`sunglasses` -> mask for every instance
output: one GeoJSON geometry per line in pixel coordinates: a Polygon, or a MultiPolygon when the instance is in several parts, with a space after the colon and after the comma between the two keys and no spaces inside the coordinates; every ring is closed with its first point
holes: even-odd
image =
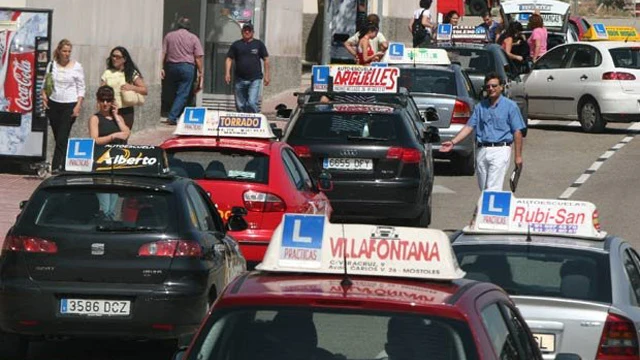
{"type": "Polygon", "coordinates": [[[102,98],[97,100],[100,102],[106,102],[110,103],[114,101],[114,98],[102,98]]]}
{"type": "Polygon", "coordinates": [[[501,85],[497,84],[486,84],[485,87],[485,89],[489,89],[498,87],[499,86],[501,85]]]}
{"type": "Polygon", "coordinates": [[[117,59],[121,59],[125,56],[119,55],[114,54],[110,56],[112,57],[110,58],[117,59]]]}

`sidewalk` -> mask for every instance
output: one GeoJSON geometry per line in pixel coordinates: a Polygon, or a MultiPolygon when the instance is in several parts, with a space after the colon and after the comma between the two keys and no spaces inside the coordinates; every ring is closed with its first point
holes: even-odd
{"type": "MultiPolygon", "coordinates": [[[[0,173],[0,187],[1,191],[0,202],[0,243],[2,243],[7,232],[14,222],[16,217],[19,212],[19,203],[23,200],[27,200],[42,180],[35,176],[0,173]]],[[[143,144],[148,145],[158,145],[171,136],[176,126],[169,126],[158,121],[158,125],[154,128],[150,128],[134,133],[130,138],[129,143],[139,145],[143,144]]],[[[281,103],[285,104],[290,108],[294,108],[296,104],[296,98],[292,95],[296,91],[301,91],[305,89],[301,88],[299,89],[291,89],[279,94],[266,99],[263,104],[264,113],[270,121],[276,123],[278,127],[284,127],[287,121],[276,121],[274,108],[281,103]]],[[[0,172],[9,171],[5,168],[0,168],[0,172]]]]}

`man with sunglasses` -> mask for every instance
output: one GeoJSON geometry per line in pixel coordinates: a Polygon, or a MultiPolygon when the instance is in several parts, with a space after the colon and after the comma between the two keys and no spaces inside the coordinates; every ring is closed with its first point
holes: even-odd
{"type": "Polygon", "coordinates": [[[268,86],[270,82],[270,76],[268,56],[267,50],[263,42],[254,38],[254,28],[251,23],[247,23],[242,26],[242,39],[235,41],[229,49],[225,63],[225,83],[231,84],[231,71],[232,65],[235,61],[235,69],[234,73],[235,81],[235,98],[237,111],[251,113],[259,113],[258,102],[261,88],[261,84],[264,77],[264,85],[268,86]],[[261,59],[264,63],[264,75],[262,71],[261,59]]]}
{"type": "Polygon", "coordinates": [[[522,132],[526,127],[516,102],[502,96],[503,84],[499,75],[494,72],[486,74],[484,81],[487,98],[476,105],[472,114],[467,123],[451,141],[446,141],[441,144],[440,152],[450,152],[454,146],[475,131],[478,149],[476,153],[476,172],[480,190],[491,190],[502,191],[505,175],[509,166],[509,162],[511,155],[511,146],[515,146],[515,166],[521,168],[523,163],[522,154],[523,141],[522,132]]]}

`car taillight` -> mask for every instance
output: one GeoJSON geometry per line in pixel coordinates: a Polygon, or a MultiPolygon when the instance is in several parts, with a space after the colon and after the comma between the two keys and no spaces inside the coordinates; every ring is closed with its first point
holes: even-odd
{"type": "Polygon", "coordinates": [[[452,114],[451,121],[449,121],[453,124],[466,124],[471,116],[471,112],[470,107],[466,103],[456,99],[452,114]]]}
{"type": "Polygon", "coordinates": [[[636,80],[636,76],[630,73],[620,72],[607,72],[602,74],[602,80],[636,80]]]}
{"type": "Polygon", "coordinates": [[[49,254],[57,253],[58,249],[56,243],[52,241],[39,238],[24,236],[14,236],[8,235],[3,244],[2,251],[28,252],[31,253],[51,253],[49,254]]]}
{"type": "Polygon", "coordinates": [[[254,190],[248,190],[243,195],[243,199],[245,207],[248,211],[265,212],[286,212],[286,205],[282,199],[276,195],[270,193],[253,191],[254,190]]]}
{"type": "Polygon", "coordinates": [[[417,149],[410,148],[390,147],[385,158],[390,159],[398,159],[405,163],[419,163],[421,159],[422,155],[421,151],[417,149]]]}
{"type": "Polygon", "coordinates": [[[199,243],[194,241],[182,240],[162,240],[145,244],[140,247],[138,252],[138,256],[149,257],[202,257],[202,248],[199,243]]]}
{"type": "Polygon", "coordinates": [[[598,350],[596,360],[625,360],[638,359],[639,350],[636,330],[633,322],[625,317],[618,315],[609,313],[605,323],[598,350]]]}
{"type": "Polygon", "coordinates": [[[310,148],[309,146],[295,145],[297,146],[292,146],[293,149],[298,156],[298,157],[303,158],[307,158],[311,157],[311,153],[310,148]]]}

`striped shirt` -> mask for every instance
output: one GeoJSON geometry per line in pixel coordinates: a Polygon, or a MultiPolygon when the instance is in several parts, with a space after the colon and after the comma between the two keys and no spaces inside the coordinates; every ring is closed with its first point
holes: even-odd
{"type": "Polygon", "coordinates": [[[76,61],[71,66],[63,67],[53,61],[51,68],[51,71],[54,82],[54,90],[50,97],[51,100],[60,103],[73,103],[78,101],[78,97],[85,97],[85,83],[83,67],[80,63],[76,61]]]}

